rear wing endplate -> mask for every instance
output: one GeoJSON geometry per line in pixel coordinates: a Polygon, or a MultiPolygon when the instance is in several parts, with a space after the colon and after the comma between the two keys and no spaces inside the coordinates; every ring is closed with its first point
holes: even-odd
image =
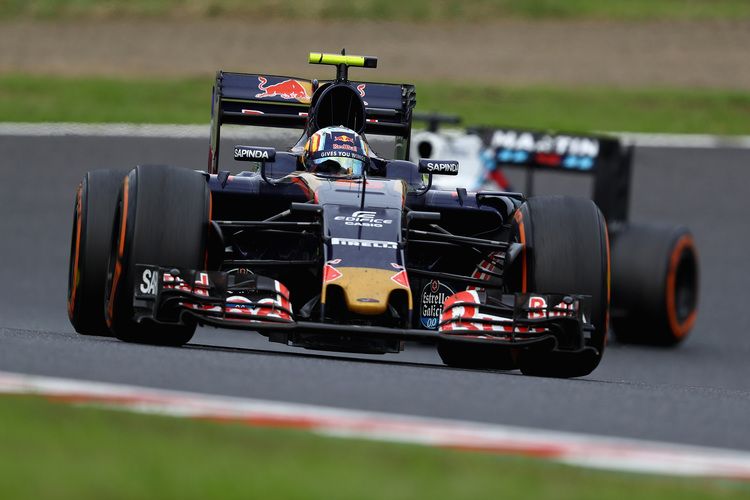
{"type": "Polygon", "coordinates": [[[534,172],[540,170],[586,174],[594,176],[594,181],[592,198],[599,207],[608,222],[627,221],[633,153],[633,146],[624,146],[618,138],[596,135],[550,133],[536,130],[502,128],[498,129],[478,128],[470,131],[481,136],[493,155],[493,160],[495,168],[518,167],[526,169],[526,194],[532,197],[534,172]]]}

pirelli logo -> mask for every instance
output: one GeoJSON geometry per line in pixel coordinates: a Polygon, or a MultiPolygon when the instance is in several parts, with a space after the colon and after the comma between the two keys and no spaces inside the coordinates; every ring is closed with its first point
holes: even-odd
{"type": "Polygon", "coordinates": [[[367,240],[343,238],[332,238],[331,242],[334,245],[364,247],[378,248],[391,249],[398,249],[398,244],[394,242],[375,240],[367,240]]]}

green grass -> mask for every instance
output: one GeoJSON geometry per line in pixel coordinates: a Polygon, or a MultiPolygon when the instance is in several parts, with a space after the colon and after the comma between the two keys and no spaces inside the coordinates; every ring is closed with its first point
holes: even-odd
{"type": "Polygon", "coordinates": [[[743,0],[494,0],[412,0],[408,2],[397,0],[356,0],[343,2],[335,0],[199,0],[4,0],[0,2],[0,19],[35,18],[39,19],[62,18],[66,19],[139,17],[202,18],[222,16],[242,16],[255,19],[303,19],[307,20],[354,19],[438,21],[475,20],[496,20],[510,18],[542,19],[551,18],[650,20],[705,20],[750,18],[750,2],[743,0]]]}
{"type": "Polygon", "coordinates": [[[571,88],[530,87],[511,88],[453,85],[418,86],[418,107],[423,110],[443,109],[465,117],[465,123],[558,129],[576,131],[597,130],[679,133],[750,134],[750,92],[714,90],[657,89],[571,88]]]}
{"type": "Polygon", "coordinates": [[[0,486],[3,499],[28,498],[62,499],[95,498],[109,499],[130,498],[246,498],[365,499],[450,498],[651,499],[747,498],[750,488],[744,483],[714,480],[681,479],[602,472],[576,468],[541,461],[396,444],[327,438],[297,431],[265,429],[66,406],[31,397],[3,396],[0,402],[0,486]]]}
{"type": "MultiPolygon", "coordinates": [[[[641,90],[602,88],[584,89],[533,87],[513,88],[437,83],[417,84],[418,111],[438,111],[459,114],[467,125],[488,125],[545,128],[573,131],[602,130],[646,132],[750,134],[750,92],[714,90],[641,90]]],[[[13,75],[0,75],[0,118],[4,121],[39,122],[53,121],[68,122],[107,122],[207,124],[209,120],[212,77],[174,80],[124,80],[101,78],[69,78],[13,75]]]]}
{"type": "Polygon", "coordinates": [[[208,123],[210,119],[211,89],[214,81],[211,75],[203,78],[172,80],[163,79],[145,80],[129,80],[106,78],[75,78],[10,75],[0,75],[0,117],[5,121],[40,122],[44,121],[87,122],[180,123],[208,123]]]}

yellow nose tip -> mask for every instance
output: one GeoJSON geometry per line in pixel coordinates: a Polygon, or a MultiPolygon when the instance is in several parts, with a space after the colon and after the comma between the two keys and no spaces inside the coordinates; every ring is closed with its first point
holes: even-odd
{"type": "Polygon", "coordinates": [[[391,279],[398,271],[390,270],[350,267],[339,267],[335,269],[341,273],[340,277],[324,285],[323,296],[326,297],[326,288],[329,284],[338,286],[342,288],[348,310],[353,313],[365,315],[377,315],[382,314],[387,310],[389,298],[392,291],[397,290],[407,290],[409,307],[413,307],[410,289],[391,279]]]}

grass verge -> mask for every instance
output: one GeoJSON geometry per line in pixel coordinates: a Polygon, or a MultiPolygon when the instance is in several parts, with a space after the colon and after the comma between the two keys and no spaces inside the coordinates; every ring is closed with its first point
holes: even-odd
{"type": "MultiPolygon", "coordinates": [[[[427,82],[418,84],[418,111],[436,111],[459,114],[467,125],[487,125],[544,128],[573,131],[602,130],[649,132],[733,134],[750,134],[750,92],[715,90],[580,88],[514,87],[498,87],[427,82]]],[[[209,122],[211,77],[173,80],[125,80],[101,78],[72,78],[14,75],[0,75],[0,117],[5,121],[32,122],[108,122],[202,124],[209,122]]]]}
{"type": "Polygon", "coordinates": [[[748,498],[748,484],[727,481],[669,478],[593,471],[539,461],[406,445],[326,438],[298,431],[274,430],[67,406],[31,397],[3,396],[0,405],[0,482],[4,499],[41,498],[53,499],[80,498],[303,498],[347,499],[458,498],[649,499],[748,498]]]}
{"type": "Polygon", "coordinates": [[[342,2],[335,0],[255,0],[251,3],[244,0],[175,0],[7,0],[0,3],[0,19],[45,19],[118,18],[124,16],[170,18],[201,18],[223,16],[271,19],[359,20],[466,21],[482,21],[512,18],[539,19],[560,18],[577,19],[654,20],[733,20],[750,18],[750,4],[744,0],[632,0],[622,1],[580,0],[477,0],[470,2],[459,0],[412,0],[408,3],[397,0],[360,0],[353,2],[342,2]]]}

